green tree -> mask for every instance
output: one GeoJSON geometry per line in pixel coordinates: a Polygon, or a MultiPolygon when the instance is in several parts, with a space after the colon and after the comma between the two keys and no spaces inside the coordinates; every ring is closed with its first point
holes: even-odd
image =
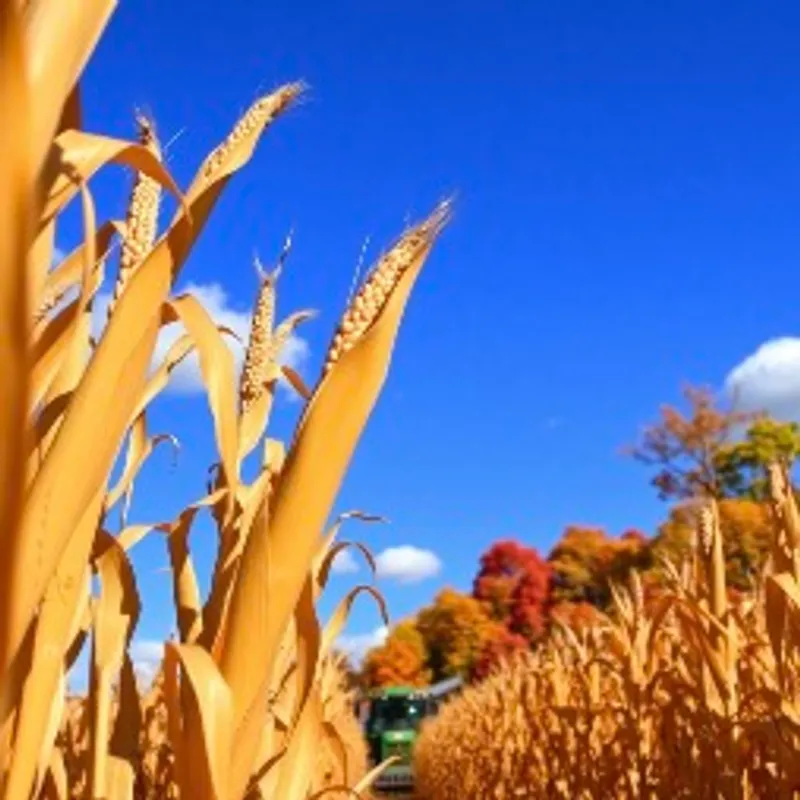
{"type": "Polygon", "coordinates": [[[715,453],[714,466],[731,494],[754,500],[766,500],[768,496],[768,486],[766,472],[766,467],[773,462],[781,463],[791,469],[800,455],[800,425],[793,422],[780,422],[763,415],[750,425],[743,440],[724,445],[715,453]]]}

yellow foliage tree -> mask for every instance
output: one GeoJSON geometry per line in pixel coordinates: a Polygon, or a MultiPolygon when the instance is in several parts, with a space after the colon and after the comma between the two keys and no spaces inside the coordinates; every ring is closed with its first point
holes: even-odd
{"type": "Polygon", "coordinates": [[[450,588],[445,588],[437,595],[432,604],[424,608],[418,615],[417,626],[425,642],[428,652],[428,663],[434,680],[461,674],[469,674],[480,657],[485,647],[496,633],[496,627],[483,604],[471,596],[450,588]]]}
{"type": "MultiPolygon", "coordinates": [[[[767,503],[743,499],[726,499],[718,503],[726,568],[726,578],[729,586],[740,591],[750,587],[755,576],[763,567],[768,552],[771,533],[770,511],[767,503]]],[[[692,541],[695,513],[691,504],[682,504],[673,509],[668,520],[660,527],[658,535],[652,544],[653,553],[657,560],[665,557],[676,563],[689,556],[692,541]]]]}

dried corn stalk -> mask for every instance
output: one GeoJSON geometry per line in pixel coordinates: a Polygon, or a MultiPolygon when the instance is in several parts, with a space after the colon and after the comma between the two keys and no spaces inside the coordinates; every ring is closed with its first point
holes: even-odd
{"type": "MultiPolygon", "coordinates": [[[[800,778],[800,667],[797,657],[797,610],[788,573],[766,575],[766,591],[760,588],[734,604],[726,591],[718,525],[713,507],[707,507],[699,517],[699,568],[693,573],[668,565],[671,583],[658,594],[647,598],[636,575],[629,589],[614,589],[612,611],[582,636],[567,629],[537,649],[500,666],[491,676],[448,703],[436,718],[426,723],[415,751],[415,774],[419,796],[468,800],[487,797],[566,798],[766,798],[795,796],[800,778]]],[[[777,480],[774,545],[783,549],[785,565],[793,563],[792,535],[788,530],[796,511],[793,498],[777,480]]]]}
{"type": "Polygon", "coordinates": [[[138,143],[88,133],[82,129],[77,83],[114,7],[113,0],[95,0],[62,8],[0,1],[0,104],[15,111],[0,130],[0,364],[0,484],[4,492],[0,508],[0,796],[23,800],[33,797],[141,797],[242,798],[270,787],[290,800],[343,781],[355,787],[364,782],[363,744],[348,714],[328,651],[357,593],[374,589],[361,587],[349,593],[325,628],[316,619],[315,602],[324,584],[319,562],[333,542],[321,534],[345,471],[384,379],[402,312],[418,273],[447,215],[442,210],[401,238],[379,280],[361,294],[372,302],[347,346],[310,393],[299,376],[280,364],[280,350],[307,313],[293,314],[273,329],[275,274],[263,281],[243,381],[238,394],[234,357],[217,326],[195,297],[172,295],[174,283],[229,179],[249,161],[262,134],[302,93],[302,84],[290,83],[257,100],[203,163],[186,191],[180,191],[162,162],[152,122],[141,120],[138,143]],[[173,520],[151,525],[128,524],[132,487],[154,446],[170,436],[147,434],[147,410],[166,385],[171,371],[192,351],[197,354],[211,409],[218,455],[217,481],[173,520]],[[169,642],[152,686],[138,685],[130,652],[141,604],[128,552],[146,534],[168,539],[179,640],[169,642]],[[101,220],[87,183],[111,161],[125,165],[136,174],[126,222],[101,220]],[[285,377],[307,401],[303,419],[289,447],[264,436],[275,380],[285,377]],[[194,517],[203,508],[213,510],[220,549],[208,597],[200,592],[188,538],[194,517]],[[96,342],[90,338],[90,316],[114,236],[122,237],[120,265],[106,327],[96,342]],[[84,241],[51,270],[55,228],[62,212],[77,197],[84,217],[84,241]],[[90,641],[89,695],[65,698],[65,677],[90,641]],[[186,330],[154,372],[149,371],[160,329],[176,321],[186,330]],[[178,198],[180,208],[160,236],[157,212],[164,188],[178,198]],[[264,449],[254,480],[243,479],[242,461],[259,445],[264,449]],[[127,439],[123,474],[111,484],[112,467],[127,439]],[[122,500],[123,528],[114,535],[109,514],[122,500]],[[90,575],[100,577],[98,591],[91,590],[90,575]]]}

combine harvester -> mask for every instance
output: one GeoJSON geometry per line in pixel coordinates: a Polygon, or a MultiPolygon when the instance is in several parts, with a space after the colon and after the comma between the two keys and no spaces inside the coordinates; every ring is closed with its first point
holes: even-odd
{"type": "Polygon", "coordinates": [[[378,791],[397,790],[411,790],[413,786],[413,749],[422,720],[436,713],[443,699],[461,689],[464,681],[459,677],[455,677],[424,688],[413,688],[397,686],[374,691],[368,697],[368,707],[365,724],[366,734],[372,764],[376,765],[391,757],[396,759],[378,778],[374,786],[378,791]]]}

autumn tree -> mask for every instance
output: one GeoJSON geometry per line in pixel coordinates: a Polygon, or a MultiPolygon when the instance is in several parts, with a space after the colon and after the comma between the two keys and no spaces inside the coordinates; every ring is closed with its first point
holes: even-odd
{"type": "Polygon", "coordinates": [[[481,557],[479,570],[473,584],[473,597],[485,604],[492,619],[505,625],[509,632],[523,637],[528,641],[533,641],[541,636],[546,626],[550,594],[551,572],[549,565],[539,554],[535,548],[527,547],[514,540],[496,541],[481,557]]]}
{"type": "Polygon", "coordinates": [[[715,468],[720,475],[723,483],[733,495],[761,501],[768,499],[769,495],[766,467],[771,463],[779,463],[791,469],[800,454],[800,425],[793,422],[779,422],[763,415],[754,421],[747,430],[744,439],[723,445],[715,455],[715,468]]]}
{"type": "Polygon", "coordinates": [[[523,636],[511,631],[504,625],[496,622],[491,628],[487,639],[479,655],[472,668],[470,678],[474,680],[481,680],[486,677],[503,662],[516,653],[530,649],[530,642],[523,636]]]}
{"type": "Polygon", "coordinates": [[[597,608],[606,608],[611,598],[610,586],[612,582],[625,583],[632,569],[647,569],[651,558],[648,547],[648,540],[640,531],[628,530],[619,538],[611,537],[601,528],[572,525],[567,527],[548,558],[553,574],[553,603],[587,603],[597,608]]]}
{"type": "Polygon", "coordinates": [[[428,656],[424,639],[417,627],[415,619],[401,621],[392,629],[383,644],[368,651],[364,659],[360,677],[362,685],[368,688],[379,688],[398,685],[416,687],[429,685],[431,676],[427,666],[428,656]]]}
{"type": "Polygon", "coordinates": [[[689,407],[687,414],[668,404],[661,407],[659,421],[645,428],[639,442],[634,446],[625,450],[634,458],[656,470],[651,482],[656,488],[662,500],[680,500],[699,496],[721,498],[726,496],[729,490],[724,476],[720,474],[717,463],[718,454],[731,440],[736,430],[753,421],[755,415],[718,408],[713,394],[709,389],[685,386],[682,393],[689,407]]]}
{"type": "Polygon", "coordinates": [[[650,539],[640,530],[632,528],[623,532],[619,538],[610,540],[611,552],[605,563],[605,578],[608,583],[627,584],[632,570],[644,571],[650,568],[652,561],[652,555],[650,551],[650,539]]]}
{"type": "MultiPolygon", "coordinates": [[[[766,503],[747,499],[729,498],[718,502],[719,513],[726,567],[726,581],[729,586],[739,590],[745,590],[751,587],[754,578],[763,567],[769,550],[773,530],[770,509],[766,503]]],[[[650,547],[657,567],[663,558],[678,564],[691,555],[697,523],[695,504],[685,503],[673,508],[667,521],[661,526],[650,547]]]]}
{"type": "Polygon", "coordinates": [[[584,601],[562,601],[557,603],[552,607],[551,618],[558,623],[578,632],[597,625],[602,616],[596,606],[584,601]]]}
{"type": "Polygon", "coordinates": [[[651,482],[657,489],[661,499],[679,501],[698,497],[763,499],[766,495],[765,467],[772,461],[779,461],[791,469],[800,454],[800,428],[797,424],[776,421],[764,413],[744,412],[719,406],[710,389],[687,386],[682,392],[689,408],[687,414],[669,405],[661,407],[660,420],[645,429],[638,444],[626,451],[635,458],[656,470],[651,482]]]}
{"type": "Polygon", "coordinates": [[[444,588],[435,598],[432,604],[422,609],[417,616],[417,627],[425,643],[432,680],[436,681],[457,675],[469,676],[486,643],[493,635],[493,623],[483,604],[473,597],[451,588],[444,588]]]}

